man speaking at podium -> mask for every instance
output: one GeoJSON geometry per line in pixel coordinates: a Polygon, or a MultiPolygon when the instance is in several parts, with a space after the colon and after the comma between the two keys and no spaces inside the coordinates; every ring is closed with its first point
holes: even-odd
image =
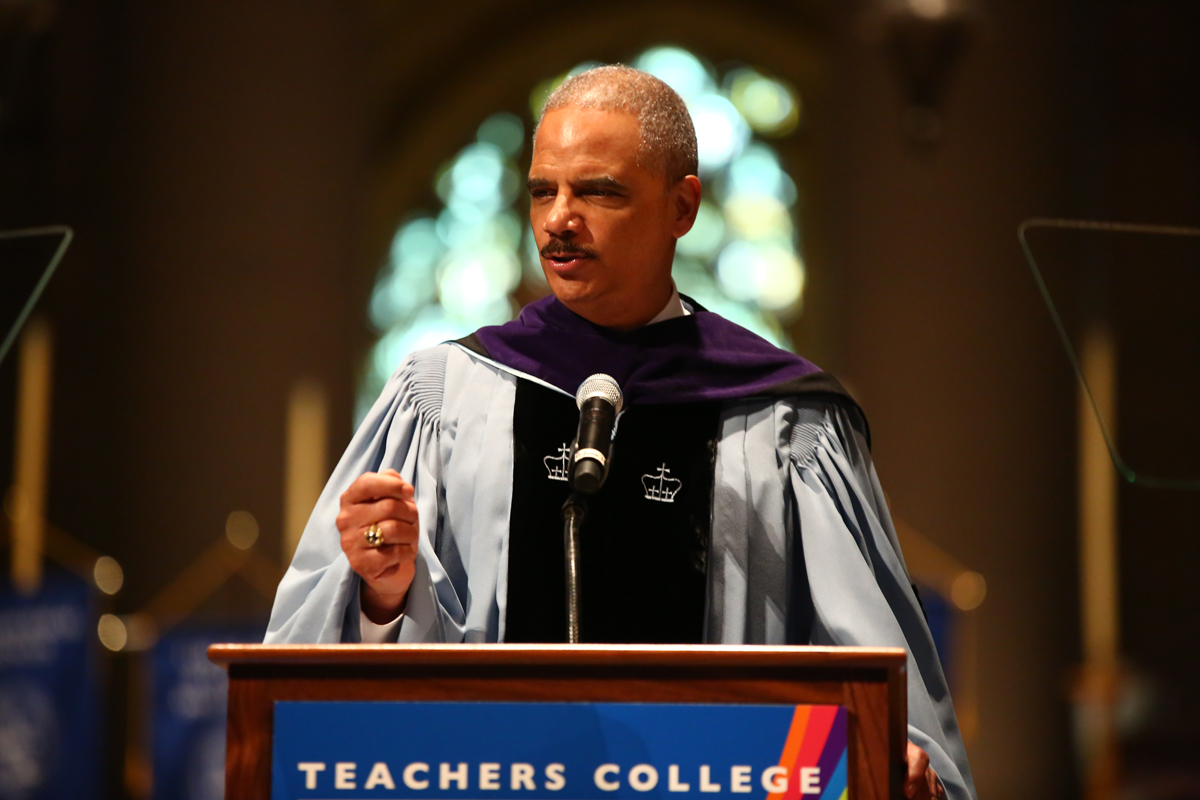
{"type": "Polygon", "coordinates": [[[314,510],[275,602],[266,642],[562,642],[566,634],[562,507],[570,492],[567,460],[580,418],[573,395],[595,372],[613,376],[624,396],[607,479],[589,503],[580,544],[580,625],[585,642],[779,644],[905,647],[908,657],[909,797],[974,798],[974,789],[944,676],[908,575],[870,455],[867,425],[859,408],[830,375],[677,294],[670,275],[675,245],[694,223],[701,196],[695,133],[684,102],[664,83],[637,70],[618,66],[593,69],[568,80],[548,99],[536,132],[530,173],[531,221],[552,296],[528,305],[515,321],[408,356],[399,367],[352,440],[314,510]]]}

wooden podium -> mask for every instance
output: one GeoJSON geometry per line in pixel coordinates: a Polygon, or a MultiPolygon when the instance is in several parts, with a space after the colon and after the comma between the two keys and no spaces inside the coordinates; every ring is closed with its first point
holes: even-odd
{"type": "Polygon", "coordinates": [[[291,646],[219,644],[209,648],[209,659],[226,668],[229,675],[226,793],[227,800],[265,800],[271,796],[273,724],[275,701],[531,701],[636,703],[809,704],[837,705],[846,708],[847,782],[849,800],[901,799],[907,731],[905,652],[901,649],[774,647],[581,645],[323,645],[291,646]]]}

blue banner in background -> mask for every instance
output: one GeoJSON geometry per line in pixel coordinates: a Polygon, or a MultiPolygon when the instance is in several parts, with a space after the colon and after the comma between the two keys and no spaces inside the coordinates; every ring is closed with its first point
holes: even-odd
{"type": "Polygon", "coordinates": [[[47,572],[40,590],[29,598],[16,593],[10,583],[0,587],[0,800],[85,800],[101,797],[99,705],[95,624],[90,585],[80,578],[57,570],[47,572]]]}
{"type": "Polygon", "coordinates": [[[954,659],[953,649],[957,644],[953,635],[956,610],[948,599],[931,587],[921,584],[918,588],[921,605],[944,672],[950,680],[954,659]]]}
{"type": "Polygon", "coordinates": [[[272,800],[311,798],[430,798],[434,800],[476,800],[480,797],[579,800],[703,797],[707,800],[737,800],[749,795],[760,800],[845,800],[848,766],[846,709],[836,706],[751,705],[636,703],[363,702],[276,702],[274,714],[272,800]]]}
{"type": "Polygon", "coordinates": [[[220,800],[224,797],[227,696],[228,680],[224,670],[207,659],[207,649],[210,644],[222,642],[261,642],[265,629],[264,624],[202,629],[176,629],[159,639],[151,653],[153,695],[152,726],[153,748],[153,800],[220,800]]]}

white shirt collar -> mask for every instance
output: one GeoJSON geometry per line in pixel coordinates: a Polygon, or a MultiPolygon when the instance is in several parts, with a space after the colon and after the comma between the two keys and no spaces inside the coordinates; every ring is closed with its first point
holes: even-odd
{"type": "Polygon", "coordinates": [[[672,294],[665,306],[647,325],[651,325],[671,319],[683,316],[687,316],[691,313],[683,304],[677,289],[673,286],[672,294]]]}

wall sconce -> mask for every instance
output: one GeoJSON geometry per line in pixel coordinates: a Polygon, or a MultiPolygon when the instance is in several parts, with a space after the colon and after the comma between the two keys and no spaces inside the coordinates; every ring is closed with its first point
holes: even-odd
{"type": "Polygon", "coordinates": [[[931,146],[939,142],[943,134],[942,105],[951,75],[964,50],[975,19],[978,15],[973,0],[877,0],[867,19],[869,35],[886,49],[904,93],[905,107],[901,117],[901,129],[907,139],[918,145],[931,146]]]}
{"type": "Polygon", "coordinates": [[[55,20],[57,9],[56,0],[0,0],[0,97],[0,129],[14,127],[15,105],[20,99],[18,95],[25,87],[21,84],[28,79],[33,66],[39,39],[48,32],[55,20]]]}

